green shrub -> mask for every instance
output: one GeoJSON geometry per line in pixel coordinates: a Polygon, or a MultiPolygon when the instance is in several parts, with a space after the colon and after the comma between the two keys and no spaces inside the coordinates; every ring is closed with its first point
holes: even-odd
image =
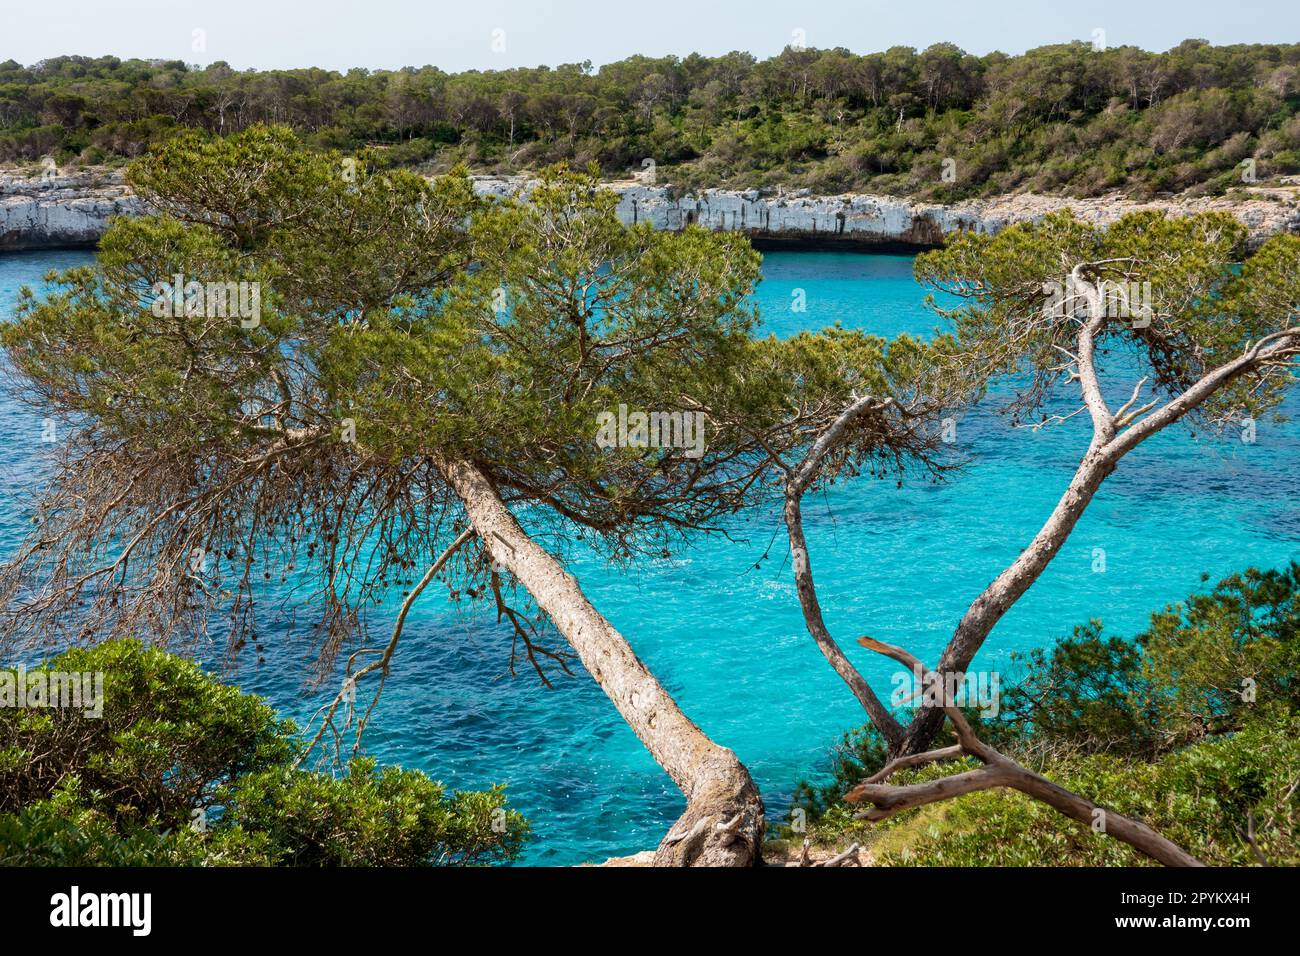
{"type": "MultiPolygon", "coordinates": [[[[991,721],[972,720],[980,737],[1056,782],[1112,810],[1140,818],[1175,843],[1209,863],[1300,865],[1296,828],[1300,764],[1300,563],[1276,570],[1249,569],[1152,615],[1149,627],[1131,640],[1107,636],[1095,620],[1050,648],[1017,657],[1024,674],[1004,683],[999,718],[991,721]],[[1246,838],[1253,820],[1255,846],[1246,838]]],[[[817,786],[804,780],[796,788],[793,805],[804,810],[814,838],[835,841],[853,838],[870,843],[878,863],[936,865],[1132,865],[1151,862],[1123,843],[1101,836],[1021,794],[1003,790],[983,792],[903,813],[875,826],[856,821],[842,794],[885,764],[886,750],[878,733],[869,725],[847,733],[833,752],[829,777],[817,786]]],[[[949,764],[896,775],[895,783],[933,779],[959,771],[949,764]]],[[[935,746],[953,742],[947,732],[935,746]]]]}
{"type": "MultiPolygon", "coordinates": [[[[1154,762],[1097,754],[1053,761],[1040,771],[1064,787],[1089,797],[1105,808],[1137,818],[1210,865],[1300,865],[1295,787],[1300,775],[1300,719],[1275,707],[1241,731],[1193,745],[1154,762]],[[1255,846],[1248,838],[1253,820],[1255,846]]],[[[876,860],[883,865],[982,866],[1134,866],[1154,863],[1132,848],[1065,817],[1044,804],[1011,790],[980,792],[946,803],[906,812],[879,825],[872,842],[876,860]]],[[[912,779],[927,779],[953,770],[932,768],[912,779]]]]}
{"type": "Polygon", "coordinates": [[[248,832],[266,835],[270,842],[268,853],[276,865],[313,866],[409,866],[423,863],[446,864],[509,860],[526,837],[527,827],[520,815],[506,809],[503,788],[447,795],[443,786],[417,771],[388,767],[377,770],[372,759],[354,760],[344,778],[283,768],[243,777],[227,796],[226,820],[248,832]]]}
{"type": "Polygon", "coordinates": [[[1103,636],[1101,622],[1093,621],[1050,649],[1016,657],[1026,668],[1026,674],[1003,692],[1001,720],[1011,725],[1011,736],[1026,739],[1032,735],[1039,745],[1152,756],[1211,735],[1238,729],[1257,703],[1282,702],[1293,712],[1300,711],[1300,563],[1278,570],[1249,569],[1221,580],[1210,592],[1195,595],[1152,615],[1150,626],[1131,641],[1103,636]]]}
{"type": "Polygon", "coordinates": [[[88,716],[83,709],[0,707],[0,865],[421,865],[486,863],[514,858],[527,836],[527,823],[506,807],[503,789],[451,793],[419,771],[377,767],[372,759],[357,759],[342,776],[295,768],[302,745],[293,722],[279,719],[265,701],[214,680],[191,662],[132,641],[110,641],[93,648],[69,650],[47,662],[44,672],[103,673],[102,716],[88,716]]]}

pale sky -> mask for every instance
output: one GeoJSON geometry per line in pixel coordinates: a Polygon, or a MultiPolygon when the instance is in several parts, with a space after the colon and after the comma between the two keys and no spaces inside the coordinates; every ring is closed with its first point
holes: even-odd
{"type": "Polygon", "coordinates": [[[604,0],[213,0],[54,0],[34,5],[27,0],[0,0],[0,59],[28,64],[60,54],[175,59],[204,64],[223,59],[238,69],[317,66],[335,69],[435,65],[449,71],[560,64],[589,60],[598,65],[639,53],[656,56],[697,52],[714,55],[738,48],[766,58],[800,37],[810,47],[844,46],[858,53],[951,40],[972,53],[1019,53],[1031,47],[1074,39],[1091,41],[1100,29],[1108,46],[1131,45],[1162,51],[1191,36],[1215,43],[1300,42],[1300,2],[1289,0],[1093,0],[1086,3],[1051,0],[887,0],[604,0]]]}

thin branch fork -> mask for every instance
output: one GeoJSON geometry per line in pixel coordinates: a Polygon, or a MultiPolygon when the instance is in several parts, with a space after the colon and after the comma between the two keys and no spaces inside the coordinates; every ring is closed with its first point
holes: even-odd
{"type": "Polygon", "coordinates": [[[515,676],[515,665],[518,658],[518,645],[522,642],[526,658],[545,687],[553,690],[553,684],[547,676],[538,657],[539,654],[553,661],[569,676],[575,676],[567,661],[573,656],[561,650],[553,650],[542,645],[536,639],[536,628],[516,609],[507,602],[504,596],[501,573],[494,567],[489,571],[489,583],[496,605],[498,622],[508,620],[512,627],[512,641],[509,667],[511,676],[515,676]]]}
{"type": "Polygon", "coordinates": [[[787,494],[802,495],[814,478],[822,461],[842,440],[845,431],[852,422],[868,411],[878,411],[895,403],[892,398],[882,399],[870,395],[854,399],[815,441],[804,459],[794,470],[787,484],[787,494]]]}
{"type": "MultiPolygon", "coordinates": [[[[846,793],[845,801],[856,804],[866,801],[874,806],[856,816],[873,821],[885,819],[901,810],[925,805],[969,793],[1001,787],[1017,790],[1056,809],[1065,816],[1089,825],[1101,819],[1103,832],[1131,846],[1143,854],[1167,866],[1204,866],[1200,861],[1138,820],[1103,808],[1029,770],[979,739],[940,681],[943,711],[951,722],[959,741],[957,745],[894,759],[880,771],[846,793]],[[895,786],[886,782],[897,770],[969,756],[977,759],[984,765],[976,769],[918,784],[895,786]]],[[[927,680],[938,680],[937,674],[924,668],[920,661],[907,651],[863,636],[858,643],[906,665],[927,680]]]]}
{"type": "Polygon", "coordinates": [[[317,711],[317,715],[323,715],[317,732],[294,763],[298,767],[318,744],[328,729],[333,732],[337,743],[339,735],[333,719],[340,705],[352,695],[361,678],[377,670],[383,671],[373,697],[365,713],[358,721],[353,752],[359,750],[363,733],[381,693],[389,672],[391,660],[398,644],[406,618],[413,603],[427,586],[458,550],[477,534],[472,527],[466,527],[432,564],[404,600],[399,611],[390,640],[381,651],[374,648],[362,648],[349,657],[344,685],[329,704],[317,711]],[[351,668],[362,653],[379,653],[380,657],[353,674],[351,668]]]}
{"type": "MultiPolygon", "coordinates": [[[[1071,481],[1047,519],[1026,548],[975,599],[964,614],[938,663],[944,674],[963,671],[1006,611],[1025,593],[1057,555],[1104,480],[1112,473],[1126,454],[1151,435],[1176,422],[1205,403],[1216,391],[1241,377],[1278,360],[1289,360],[1300,353],[1300,326],[1291,324],[1248,345],[1238,357],[1212,370],[1180,394],[1159,406],[1156,400],[1135,408],[1146,381],[1138,381],[1128,402],[1112,414],[1099,394],[1091,344],[1092,337],[1104,321],[1104,310],[1098,310],[1079,334],[1078,353],[1081,389],[1093,419],[1094,436],[1071,481]]],[[[922,707],[908,727],[899,752],[916,753],[928,746],[944,718],[940,711],[922,707]]]]}
{"type": "MultiPolygon", "coordinates": [[[[1095,362],[1095,340],[1106,324],[1105,310],[1102,305],[1100,290],[1084,283],[1089,309],[1089,317],[1080,330],[1077,341],[1077,375],[1085,404],[1088,408],[1094,424],[1094,443],[1108,440],[1113,435],[1114,421],[1102,394],[1095,362]]],[[[1071,271],[1072,282],[1077,285],[1083,282],[1081,274],[1084,267],[1095,264],[1081,263],[1071,271]]]]}

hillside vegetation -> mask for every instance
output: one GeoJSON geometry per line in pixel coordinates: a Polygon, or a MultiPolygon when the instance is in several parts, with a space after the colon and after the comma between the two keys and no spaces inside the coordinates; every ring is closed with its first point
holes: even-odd
{"type": "Polygon", "coordinates": [[[970,55],[951,43],[858,55],[843,49],[788,49],[767,60],[736,51],[719,57],[635,57],[595,69],[589,64],[449,74],[430,66],[389,71],[307,69],[239,72],[220,62],[201,69],[181,62],[60,57],[26,67],[12,61],[0,65],[0,162],[104,163],[129,158],[185,126],[224,135],[261,123],[289,124],[315,146],[347,149],[382,144],[387,163],[440,169],[464,161],[476,170],[506,173],[534,170],[559,160],[598,165],[607,177],[644,174],[651,159],[658,182],[681,186],[791,187],[822,193],[868,191],[946,200],[1027,190],[1089,197],[1117,190],[1139,198],[1174,192],[1220,193],[1242,184],[1248,159],[1258,182],[1300,172],[1300,44],[1216,46],[1189,39],[1165,54],[1124,47],[1097,50],[1083,42],[1043,47],[1020,55],[970,55]]]}

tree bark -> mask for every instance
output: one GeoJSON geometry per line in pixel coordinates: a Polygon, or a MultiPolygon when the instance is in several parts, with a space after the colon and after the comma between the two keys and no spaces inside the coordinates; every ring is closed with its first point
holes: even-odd
{"type": "MultiPolygon", "coordinates": [[[[1139,392],[1117,413],[1111,413],[1101,395],[1093,359],[1093,338],[1100,326],[1095,318],[1080,332],[1078,362],[1082,394],[1094,423],[1094,438],[1064,495],[1029,546],[992,582],[967,610],[939,661],[938,670],[944,674],[964,672],[998,621],[1038,578],[1059,551],[1102,484],[1128,452],[1155,433],[1185,417],[1206,402],[1217,390],[1246,374],[1278,360],[1293,358],[1300,345],[1300,328],[1287,327],[1258,340],[1239,357],[1212,370],[1185,391],[1145,417],[1137,418],[1148,406],[1130,412],[1139,392]]],[[[943,711],[924,706],[912,721],[902,741],[892,754],[917,754],[927,750],[943,723],[943,711]]],[[[1097,302],[1092,303],[1093,316],[1101,314],[1097,302]]]]}
{"type": "Polygon", "coordinates": [[[816,591],[809,552],[802,524],[801,499],[817,474],[823,458],[838,446],[851,423],[862,415],[879,411],[895,403],[891,400],[865,396],[854,400],[814,442],[802,462],[795,468],[787,470],[783,515],[787,528],[796,587],[807,629],[827,661],[848,686],[892,751],[901,746],[906,732],[880,700],[860,672],[854,667],[827,628],[816,591]]]}
{"type": "Polygon", "coordinates": [[[657,848],[654,864],[666,866],[747,866],[759,863],[765,815],[759,792],[746,768],[732,751],[715,743],[694,724],[639,659],[624,637],[594,608],[571,573],[524,532],[487,477],[473,463],[458,461],[443,465],[443,473],[461,501],[471,523],[492,558],[516,576],[575,651],[580,660],[634,732],[687,798],[687,808],[657,848]]]}
{"type": "Polygon", "coordinates": [[[861,674],[852,664],[829,632],[824,620],[813,580],[810,558],[802,526],[800,497],[796,494],[788,494],[784,508],[784,515],[791,547],[791,556],[797,590],[807,628],[825,658],[850,689],[891,749],[903,746],[905,730],[880,700],[861,674]]]}
{"type": "MultiPolygon", "coordinates": [[[[1090,449],[1080,464],[1068,488],[1029,545],[980,595],[966,611],[938,663],[938,671],[943,674],[964,673],[995,625],[1040,576],[1062,547],[1105,479],[1117,466],[1119,454],[1105,454],[1099,449],[1090,449]]],[[[896,754],[914,754],[927,750],[942,724],[945,715],[940,708],[926,707],[920,710],[895,750],[896,754]]]]}

